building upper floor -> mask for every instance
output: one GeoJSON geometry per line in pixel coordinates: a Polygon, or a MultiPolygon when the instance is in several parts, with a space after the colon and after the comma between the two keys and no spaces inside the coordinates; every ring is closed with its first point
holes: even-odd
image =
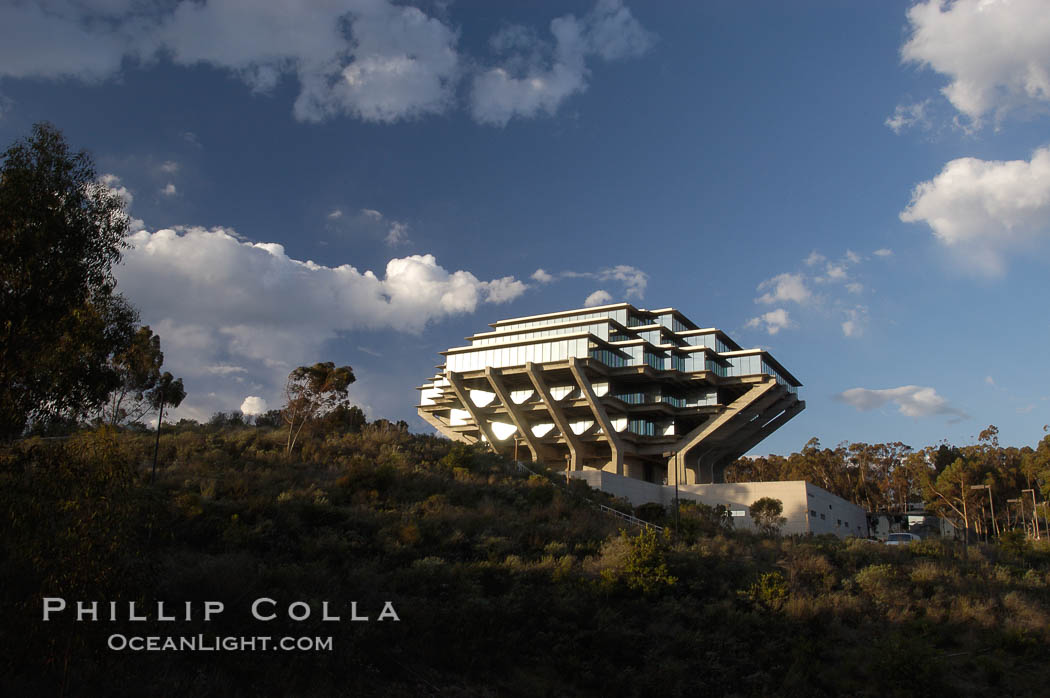
{"type": "Polygon", "coordinates": [[[644,310],[625,302],[610,305],[502,320],[491,324],[492,330],[467,337],[469,344],[442,352],[445,357],[443,369],[462,373],[491,367],[498,368],[565,361],[571,358],[592,359],[611,369],[648,366],[657,371],[672,371],[684,374],[706,374],[724,378],[763,375],[771,376],[794,392],[802,384],[766,351],[761,349],[744,349],[719,329],[699,327],[676,309],[644,310]]]}

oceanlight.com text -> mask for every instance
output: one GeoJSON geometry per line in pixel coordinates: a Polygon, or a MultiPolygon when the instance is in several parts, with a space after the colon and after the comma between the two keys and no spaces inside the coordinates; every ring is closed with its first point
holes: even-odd
{"type": "Polygon", "coordinates": [[[333,651],[333,637],[285,636],[276,638],[271,636],[217,636],[204,634],[181,636],[156,636],[124,635],[119,633],[110,635],[107,641],[108,649],[115,651],[147,652],[156,651],[199,652],[234,651],[333,651]]]}

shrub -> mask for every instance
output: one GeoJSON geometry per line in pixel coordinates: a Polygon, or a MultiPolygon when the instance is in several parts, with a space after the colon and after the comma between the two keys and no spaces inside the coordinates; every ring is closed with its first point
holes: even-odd
{"type": "Polygon", "coordinates": [[[859,587],[870,597],[879,604],[889,605],[900,591],[897,581],[896,568],[889,564],[877,564],[867,566],[855,575],[854,580],[859,587]]]}
{"type": "Polygon", "coordinates": [[[474,462],[473,453],[472,449],[468,446],[459,442],[453,443],[447,454],[439,461],[441,466],[451,471],[460,468],[470,470],[474,462]]]}
{"type": "Polygon", "coordinates": [[[661,504],[654,502],[639,505],[635,510],[635,516],[647,522],[659,525],[664,525],[667,518],[667,509],[661,504]]]}
{"type": "Polygon", "coordinates": [[[702,536],[713,536],[733,530],[733,522],[724,505],[710,506],[698,501],[688,500],[680,500],[678,516],[678,532],[680,536],[688,540],[695,540],[702,536]]]}
{"type": "Polygon", "coordinates": [[[787,578],[793,591],[814,594],[825,593],[831,591],[837,583],[837,579],[834,567],[826,556],[812,549],[808,546],[796,546],[790,552],[786,560],[783,564],[788,574],[787,578]]]}
{"type": "Polygon", "coordinates": [[[677,579],[671,575],[666,562],[666,552],[669,542],[669,531],[660,536],[654,529],[646,528],[633,537],[629,537],[625,531],[621,533],[628,545],[623,574],[623,579],[629,588],[642,591],[646,595],[676,584],[677,579]]]}
{"type": "Polygon", "coordinates": [[[1031,546],[1024,531],[1017,529],[1004,532],[1000,538],[1000,544],[1004,552],[1015,557],[1021,557],[1031,549],[1031,546]]]}
{"type": "Polygon", "coordinates": [[[757,581],[750,586],[746,595],[749,601],[756,605],[769,610],[775,611],[781,609],[788,598],[788,587],[783,575],[778,570],[761,574],[757,581]]]}

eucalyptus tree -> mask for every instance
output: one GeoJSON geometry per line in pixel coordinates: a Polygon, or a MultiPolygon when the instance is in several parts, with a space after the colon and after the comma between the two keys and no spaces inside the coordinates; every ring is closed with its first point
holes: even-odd
{"type": "Polygon", "coordinates": [[[290,453],[304,425],[337,409],[350,407],[349,386],[356,380],[351,366],[336,367],[333,362],[323,362],[308,366],[301,366],[290,372],[285,389],[286,405],[282,411],[282,416],[289,429],[286,444],[286,452],[290,453]]]}
{"type": "Polygon", "coordinates": [[[160,338],[147,326],[141,326],[135,333],[130,344],[125,350],[113,355],[110,360],[110,366],[117,376],[119,382],[100,409],[99,415],[102,421],[113,426],[127,422],[135,422],[154,410],[154,395],[160,384],[164,356],[160,348],[160,338]]]}
{"type": "Polygon", "coordinates": [[[116,291],[112,269],[126,248],[129,225],[122,198],[99,181],[89,154],[71,151],[60,131],[48,123],[35,124],[29,137],[12,145],[0,157],[0,381],[0,440],[20,435],[28,423],[60,415],[78,417],[97,409],[120,381],[107,359],[130,345],[138,316],[135,311],[116,291]]]}
{"type": "Polygon", "coordinates": [[[152,407],[157,410],[157,425],[155,447],[151,477],[151,483],[155,479],[163,414],[166,406],[174,409],[178,407],[186,395],[182,379],[175,379],[170,372],[164,372],[159,378],[155,387],[151,390],[149,399],[152,407]]]}

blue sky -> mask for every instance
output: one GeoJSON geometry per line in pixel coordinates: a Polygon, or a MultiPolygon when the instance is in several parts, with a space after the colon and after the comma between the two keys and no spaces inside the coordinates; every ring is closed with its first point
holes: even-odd
{"type": "Polygon", "coordinates": [[[217,410],[280,405],[283,379],[294,366],[322,360],[351,364],[359,378],[351,393],[371,416],[405,420],[421,431],[414,388],[432,374],[439,352],[497,319],[570,308],[601,297],[649,308],[675,306],[703,326],[719,326],[745,346],[765,346],[803,382],[807,409],[759,447],[758,452],[790,453],[815,435],[823,442],[900,440],[917,447],[938,442],[967,443],[993,422],[1006,444],[1035,444],[1050,419],[1048,268],[1050,261],[1050,22],[1043,0],[848,3],[827,1],[716,3],[565,2],[392,4],[385,0],[295,2],[62,0],[0,4],[0,140],[10,144],[40,119],[56,123],[73,145],[90,150],[108,185],[126,196],[136,232],[118,275],[120,287],[161,337],[168,368],[185,379],[189,394],[180,414],[204,419],[217,410]]]}

